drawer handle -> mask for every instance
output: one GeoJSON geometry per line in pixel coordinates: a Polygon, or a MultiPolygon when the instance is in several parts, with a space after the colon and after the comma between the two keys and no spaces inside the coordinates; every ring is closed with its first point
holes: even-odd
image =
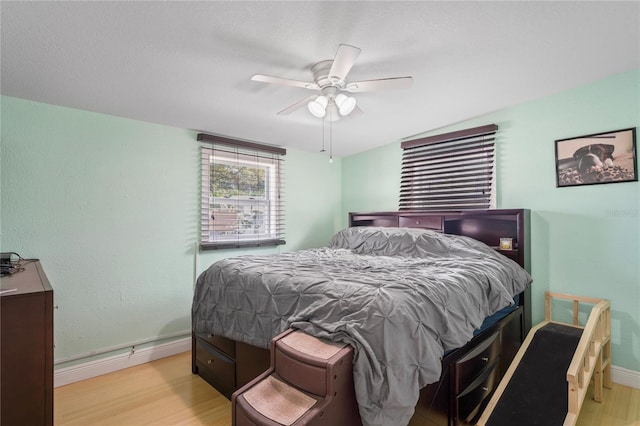
{"type": "Polygon", "coordinates": [[[487,357],[482,357],[481,360],[485,362],[488,362],[489,360],[489,358],[487,357]]]}
{"type": "Polygon", "coordinates": [[[482,390],[486,392],[487,391],[489,390],[488,387],[482,387],[482,390]]]}
{"type": "Polygon", "coordinates": [[[213,361],[214,360],[210,359],[207,361],[207,365],[208,363],[209,365],[213,363],[213,361]]]}
{"type": "Polygon", "coordinates": [[[418,225],[420,224],[420,221],[416,221],[415,224],[418,225]]]}

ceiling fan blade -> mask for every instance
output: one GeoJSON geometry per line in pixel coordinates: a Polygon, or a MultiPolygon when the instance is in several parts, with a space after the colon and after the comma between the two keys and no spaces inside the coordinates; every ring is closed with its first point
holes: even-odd
{"type": "Polygon", "coordinates": [[[411,87],[413,82],[413,77],[397,77],[395,78],[390,78],[352,82],[346,85],[343,90],[353,93],[357,92],[404,89],[411,87]]]}
{"type": "Polygon", "coordinates": [[[311,101],[318,97],[318,95],[312,95],[310,96],[305,98],[288,107],[277,113],[277,115],[287,115],[296,110],[304,106],[310,102],[311,101]]]}
{"type": "Polygon", "coordinates": [[[361,51],[361,49],[350,45],[342,44],[339,47],[328,75],[329,79],[335,79],[340,81],[344,81],[359,55],[361,51]]]}
{"type": "Polygon", "coordinates": [[[320,90],[320,87],[314,83],[276,77],[257,74],[250,78],[254,81],[291,86],[314,90],[320,90]]]}

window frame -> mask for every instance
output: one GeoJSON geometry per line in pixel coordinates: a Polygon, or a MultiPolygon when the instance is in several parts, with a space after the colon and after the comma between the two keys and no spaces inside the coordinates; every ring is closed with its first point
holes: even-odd
{"type": "Polygon", "coordinates": [[[399,205],[399,211],[435,211],[484,210],[496,207],[496,174],[495,135],[498,129],[496,124],[489,125],[406,141],[400,144],[403,150],[399,205]]]}
{"type": "MultiPolygon", "coordinates": [[[[211,135],[199,134],[198,141],[208,142],[201,146],[201,208],[200,231],[200,249],[207,250],[281,245],[286,243],[284,236],[284,217],[282,197],[283,188],[282,173],[285,152],[283,148],[211,135]],[[256,167],[265,169],[264,186],[264,197],[255,198],[238,194],[227,197],[212,194],[212,179],[214,179],[212,167],[215,163],[239,167],[256,167]],[[245,232],[256,224],[249,222],[249,227],[244,219],[248,212],[261,212],[267,217],[266,232],[257,233],[245,232]],[[227,201],[226,208],[214,207],[217,201],[227,201]],[[266,209],[253,209],[258,205],[266,206],[266,209]],[[218,223],[214,223],[216,216],[222,216],[218,223]],[[237,215],[234,220],[233,213],[237,215]]],[[[241,191],[239,180],[235,189],[235,191],[241,191]]]]}

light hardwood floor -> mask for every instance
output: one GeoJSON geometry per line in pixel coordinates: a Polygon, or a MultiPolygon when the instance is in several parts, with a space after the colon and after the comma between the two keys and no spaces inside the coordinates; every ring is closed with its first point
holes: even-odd
{"type": "MultiPolygon", "coordinates": [[[[67,425],[91,426],[96,425],[121,425],[126,426],[149,425],[192,425],[229,426],[231,422],[231,403],[198,376],[191,374],[191,353],[185,353],[54,389],[54,424],[58,426],[67,425]]],[[[578,421],[578,426],[640,426],[640,390],[615,384],[611,390],[605,389],[603,404],[597,403],[587,397],[578,421]]]]}

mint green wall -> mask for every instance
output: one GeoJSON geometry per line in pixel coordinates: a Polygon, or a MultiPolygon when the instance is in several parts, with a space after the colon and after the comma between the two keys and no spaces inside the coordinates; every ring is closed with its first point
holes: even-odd
{"type": "Polygon", "coordinates": [[[344,221],[342,225],[346,226],[348,221],[348,212],[387,211],[393,211],[398,210],[400,179],[400,168],[402,153],[399,144],[390,144],[356,155],[343,158],[343,215],[344,221]]]}
{"type": "MultiPolygon", "coordinates": [[[[640,182],[561,188],[555,187],[555,140],[580,135],[640,126],[640,70],[635,70],[549,97],[500,111],[433,132],[440,133],[492,123],[498,124],[497,164],[498,208],[527,208],[532,210],[532,259],[534,323],[542,320],[544,315],[543,293],[547,290],[593,297],[610,299],[612,308],[612,361],[617,366],[640,372],[640,182]]],[[[343,159],[343,217],[349,211],[397,210],[400,176],[401,148],[398,142],[343,159]]]]}
{"type": "MultiPolygon", "coordinates": [[[[198,153],[195,132],[12,98],[1,97],[0,192],[0,249],[40,258],[55,289],[55,327],[56,359],[136,340],[188,330],[194,276],[215,260],[232,255],[281,251],[324,245],[335,231],[346,224],[347,211],[397,210],[401,152],[398,142],[329,164],[325,156],[288,149],[285,178],[286,189],[287,245],[279,248],[197,253],[199,196],[198,179],[198,153]]],[[[640,125],[640,69],[546,98],[497,112],[441,130],[447,131],[495,122],[501,127],[498,143],[498,208],[525,207],[532,210],[532,258],[534,322],[543,319],[543,291],[547,290],[607,298],[612,302],[613,364],[640,372],[640,187],[637,182],[566,188],[555,188],[554,139],[640,125]]]]}
{"type": "Polygon", "coordinates": [[[55,358],[60,359],[129,342],[190,330],[190,312],[194,277],[216,259],[240,254],[286,251],[326,244],[341,224],[341,160],[330,165],[326,156],[288,150],[285,163],[287,244],[277,248],[197,252],[199,205],[199,152],[195,132],[2,96],[1,103],[1,251],[16,251],[24,257],[39,257],[54,288],[55,303],[60,308],[54,312],[55,358]]]}

